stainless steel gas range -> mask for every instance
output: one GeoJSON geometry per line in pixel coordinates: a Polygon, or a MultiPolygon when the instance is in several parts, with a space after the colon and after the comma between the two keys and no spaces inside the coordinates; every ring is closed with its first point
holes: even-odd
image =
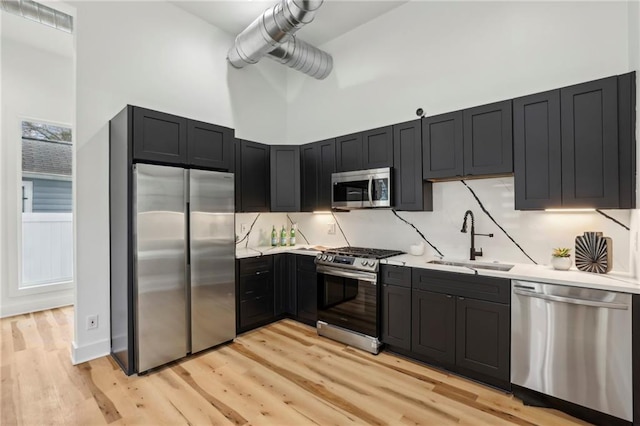
{"type": "Polygon", "coordinates": [[[380,259],[404,253],[400,251],[354,247],[342,247],[328,250],[316,256],[315,264],[319,275],[318,308],[318,319],[317,326],[318,334],[376,354],[379,350],[380,317],[379,263],[380,259]]]}

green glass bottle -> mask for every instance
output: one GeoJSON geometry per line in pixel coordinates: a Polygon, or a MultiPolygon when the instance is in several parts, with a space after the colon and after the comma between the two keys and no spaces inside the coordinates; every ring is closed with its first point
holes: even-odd
{"type": "Polygon", "coordinates": [[[276,245],[277,247],[278,240],[277,236],[277,232],[275,229],[275,225],[273,225],[271,235],[271,246],[275,247],[276,245]]]}
{"type": "Polygon", "coordinates": [[[282,246],[286,246],[287,244],[287,232],[284,225],[283,225],[281,230],[280,239],[280,245],[282,246]]]}
{"type": "Polygon", "coordinates": [[[296,226],[295,224],[292,224],[290,232],[290,246],[295,246],[296,242],[296,234],[295,230],[296,226]]]}

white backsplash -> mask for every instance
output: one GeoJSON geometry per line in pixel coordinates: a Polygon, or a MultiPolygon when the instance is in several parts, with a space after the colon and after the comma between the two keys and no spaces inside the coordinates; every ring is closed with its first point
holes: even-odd
{"type": "MultiPolygon", "coordinates": [[[[465,180],[469,188],[461,181],[433,183],[433,212],[410,212],[400,211],[396,213],[418,228],[430,243],[448,258],[464,259],[469,256],[470,238],[469,233],[460,233],[465,211],[470,209],[475,214],[475,232],[485,234],[494,233],[494,238],[476,236],[476,248],[482,248],[484,255],[477,259],[487,261],[497,260],[507,262],[549,264],[552,248],[557,247],[574,247],[574,238],[586,231],[599,231],[613,239],[614,270],[624,272],[630,271],[630,231],[598,212],[561,213],[538,211],[514,211],[514,184],[513,177],[465,180]],[[503,231],[488,217],[472,194],[469,187],[475,192],[483,206],[501,227],[503,231]]],[[[292,221],[299,224],[298,243],[306,244],[303,234],[309,244],[336,246],[346,245],[404,250],[408,252],[409,246],[423,240],[413,228],[396,217],[390,209],[375,210],[355,210],[350,212],[318,214],[306,213],[261,213],[248,239],[249,247],[269,245],[272,226],[279,230],[283,224],[289,227],[292,221]],[[336,234],[328,234],[329,224],[336,223],[337,218],[336,234]]],[[[631,210],[601,210],[629,228],[631,218],[631,210]]],[[[242,223],[251,224],[259,213],[238,213],[236,217],[236,233],[241,239],[240,227],[242,223]]],[[[439,254],[427,244],[425,253],[433,255],[439,254]]],[[[242,241],[242,248],[248,241],[242,241]]]]}

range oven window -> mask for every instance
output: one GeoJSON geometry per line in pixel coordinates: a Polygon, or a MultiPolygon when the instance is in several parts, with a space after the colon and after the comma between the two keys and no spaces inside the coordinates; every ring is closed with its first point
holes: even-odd
{"type": "Polygon", "coordinates": [[[370,336],[377,337],[377,287],[375,279],[371,280],[352,278],[334,275],[325,272],[321,275],[318,308],[318,314],[319,320],[370,336]]]}

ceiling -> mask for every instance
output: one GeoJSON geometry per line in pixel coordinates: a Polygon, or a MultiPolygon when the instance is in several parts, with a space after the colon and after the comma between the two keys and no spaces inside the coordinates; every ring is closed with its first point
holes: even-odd
{"type": "MultiPolygon", "coordinates": [[[[372,1],[352,0],[325,0],[323,4],[317,13],[313,22],[299,30],[297,34],[305,41],[314,45],[319,46],[349,31],[354,28],[374,19],[403,4],[409,0],[376,0],[372,1]]],[[[264,11],[275,4],[280,0],[248,0],[182,1],[177,0],[171,2],[176,6],[194,15],[235,36],[243,30],[264,11]]]]}

